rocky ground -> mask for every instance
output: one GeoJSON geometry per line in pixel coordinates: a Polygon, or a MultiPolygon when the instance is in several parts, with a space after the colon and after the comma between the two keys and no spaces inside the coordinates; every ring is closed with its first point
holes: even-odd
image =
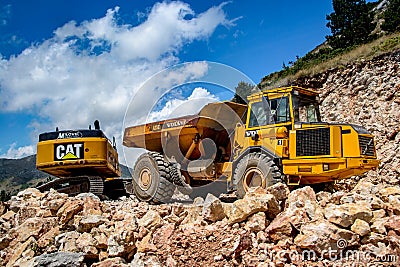
{"type": "Polygon", "coordinates": [[[133,197],[112,201],[100,201],[95,195],[87,194],[72,197],[52,191],[43,193],[31,188],[23,191],[6,203],[0,203],[0,266],[204,266],[400,266],[400,260],[400,87],[400,51],[368,61],[363,61],[298,81],[302,85],[320,88],[324,120],[362,124],[376,136],[378,157],[383,161],[376,172],[371,171],[363,177],[355,177],[341,181],[328,191],[316,192],[308,186],[289,191],[286,185],[278,184],[266,190],[260,190],[232,203],[224,203],[210,194],[204,199],[198,198],[191,204],[179,203],[152,205],[138,201],[133,197]]]}
{"type": "Polygon", "coordinates": [[[286,185],[278,184],[266,190],[260,190],[232,203],[224,203],[209,193],[205,200],[197,198],[193,204],[173,204],[151,205],[138,201],[134,198],[126,198],[116,201],[101,201],[93,194],[82,194],[73,198],[55,191],[41,193],[35,189],[28,189],[13,197],[7,204],[0,207],[0,266],[7,266],[105,266],[286,266],[344,266],[351,263],[360,264],[355,266],[392,266],[400,264],[400,186],[395,186],[370,183],[367,178],[360,181],[356,187],[348,193],[341,191],[333,193],[323,192],[315,193],[311,187],[303,187],[290,192],[286,185]]]}

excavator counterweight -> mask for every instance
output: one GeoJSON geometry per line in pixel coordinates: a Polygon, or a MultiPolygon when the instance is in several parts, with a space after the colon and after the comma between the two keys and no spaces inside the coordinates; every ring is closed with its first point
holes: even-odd
{"type": "MultiPolygon", "coordinates": [[[[105,135],[100,129],[99,122],[95,120],[95,129],[68,130],[49,132],[43,133],[39,135],[39,141],[37,145],[37,154],[36,163],[37,169],[56,177],[57,178],[45,184],[38,186],[38,189],[45,191],[53,188],[70,195],[75,195],[84,192],[90,192],[101,196],[105,191],[105,186],[109,181],[117,179],[118,180],[121,174],[116,147],[105,135]]],[[[122,182],[118,183],[114,181],[112,185],[116,188],[107,191],[121,190],[122,182]]]]}

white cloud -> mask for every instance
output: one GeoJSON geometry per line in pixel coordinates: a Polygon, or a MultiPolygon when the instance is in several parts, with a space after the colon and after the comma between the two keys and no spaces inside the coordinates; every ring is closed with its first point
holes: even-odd
{"type": "MultiPolygon", "coordinates": [[[[62,129],[85,127],[96,119],[99,119],[104,130],[109,137],[113,135],[120,139],[124,112],[131,98],[148,77],[174,64],[179,62],[178,55],[184,45],[194,41],[208,39],[218,25],[232,25],[233,21],[228,20],[222,8],[223,4],[211,8],[200,14],[196,14],[187,3],[180,2],[165,2],[155,4],[144,21],[137,26],[117,24],[119,8],[109,9],[104,17],[78,24],[72,20],[54,31],[54,37],[41,43],[32,45],[20,54],[9,59],[0,59],[0,109],[4,112],[28,112],[37,114],[38,119],[32,122],[34,132],[50,131],[58,126],[62,129]],[[42,124],[37,121],[47,121],[50,123],[42,124]]],[[[181,73],[170,73],[170,79],[177,81],[203,74],[207,70],[200,64],[186,66],[188,71],[181,73]]],[[[148,90],[145,95],[147,99],[158,95],[156,86],[148,90]]],[[[139,113],[142,107],[138,106],[134,109],[139,113]]],[[[122,144],[122,139],[116,141],[122,144]]],[[[140,101],[145,105],[145,101],[140,101]]]]}
{"type": "Polygon", "coordinates": [[[162,109],[158,111],[154,111],[149,114],[146,121],[150,122],[183,116],[188,115],[193,115],[198,113],[202,107],[209,103],[219,101],[217,97],[209,92],[204,88],[199,87],[194,89],[190,96],[186,99],[181,99],[175,98],[168,101],[166,103],[162,109]]]}
{"type": "Polygon", "coordinates": [[[13,142],[5,154],[0,155],[0,158],[4,158],[13,159],[21,158],[32,155],[35,153],[35,147],[32,145],[20,147],[17,147],[17,143],[13,142]]]}
{"type": "Polygon", "coordinates": [[[0,12],[0,26],[6,26],[8,24],[11,17],[11,4],[7,4],[7,5],[1,7],[0,12]]]}
{"type": "Polygon", "coordinates": [[[126,115],[124,119],[125,123],[136,124],[134,123],[144,122],[149,114],[160,99],[173,88],[183,84],[201,80],[208,72],[208,68],[209,66],[207,62],[191,62],[173,66],[158,73],[147,80],[136,90],[128,107],[126,115]]]}
{"type": "Polygon", "coordinates": [[[85,37],[89,41],[91,50],[103,45],[107,45],[111,47],[110,55],[123,61],[136,60],[142,59],[152,61],[158,60],[162,57],[172,57],[169,59],[175,59],[174,55],[180,50],[185,43],[189,43],[195,40],[199,40],[206,39],[211,36],[217,26],[222,25],[228,26],[233,25],[234,20],[227,20],[226,16],[222,8],[224,4],[209,9],[203,13],[196,15],[187,3],[180,2],[162,2],[154,5],[145,21],[137,26],[133,27],[130,25],[118,25],[115,20],[119,11],[119,6],[113,9],[109,9],[105,17],[88,21],[77,27],[75,22],[70,22],[55,31],[56,38],[59,40],[65,40],[72,37],[80,38],[85,37]],[[186,19],[188,15],[191,19],[186,19]]]}

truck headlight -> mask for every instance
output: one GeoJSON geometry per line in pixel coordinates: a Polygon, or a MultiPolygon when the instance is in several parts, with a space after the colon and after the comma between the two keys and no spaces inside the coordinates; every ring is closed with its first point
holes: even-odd
{"type": "Polygon", "coordinates": [[[370,132],[365,128],[361,126],[357,125],[351,124],[352,128],[359,134],[370,134],[370,132]]]}
{"type": "Polygon", "coordinates": [[[323,164],[323,171],[329,171],[329,164],[323,164]]]}

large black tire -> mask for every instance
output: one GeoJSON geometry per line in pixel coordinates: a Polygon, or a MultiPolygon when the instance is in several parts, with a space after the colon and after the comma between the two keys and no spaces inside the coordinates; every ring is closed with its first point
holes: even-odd
{"type": "Polygon", "coordinates": [[[246,193],[255,189],[259,187],[266,188],[276,183],[283,182],[283,178],[281,173],[278,167],[271,158],[264,154],[258,152],[256,153],[250,153],[241,159],[238,164],[234,172],[233,181],[237,188],[236,194],[238,198],[243,198],[246,193]]]}
{"type": "Polygon", "coordinates": [[[180,170],[177,166],[177,164],[171,164],[169,168],[171,177],[170,180],[177,188],[182,194],[187,195],[191,194],[193,190],[191,186],[187,183],[186,182],[183,177],[180,170]]]}
{"type": "Polygon", "coordinates": [[[134,166],[133,175],[133,191],[139,200],[156,204],[157,203],[164,203],[169,202],[175,190],[175,186],[170,181],[170,172],[169,168],[170,164],[166,162],[161,154],[154,152],[149,152],[141,155],[134,166]]]}
{"type": "Polygon", "coordinates": [[[128,196],[128,194],[125,188],[125,185],[124,180],[120,179],[115,179],[113,180],[109,180],[104,183],[104,190],[103,194],[110,199],[116,200],[117,199],[123,196],[128,196]]]}

